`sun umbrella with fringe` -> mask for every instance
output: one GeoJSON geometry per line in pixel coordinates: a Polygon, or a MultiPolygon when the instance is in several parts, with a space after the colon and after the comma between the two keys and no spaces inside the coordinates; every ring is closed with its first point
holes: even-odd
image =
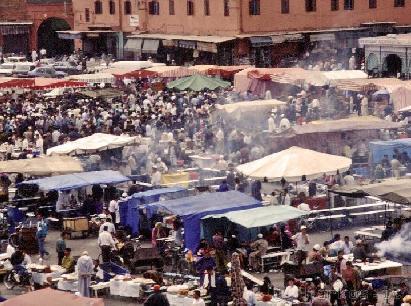
{"type": "Polygon", "coordinates": [[[217,88],[225,88],[230,86],[232,84],[217,78],[213,78],[198,74],[195,75],[175,80],[167,84],[167,87],[171,89],[173,88],[181,90],[188,90],[199,91],[207,89],[213,90],[217,88]]]}

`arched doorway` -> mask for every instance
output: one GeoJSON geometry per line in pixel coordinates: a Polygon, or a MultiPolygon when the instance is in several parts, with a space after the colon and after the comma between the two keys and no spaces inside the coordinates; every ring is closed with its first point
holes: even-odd
{"type": "Polygon", "coordinates": [[[64,40],[59,38],[57,31],[64,31],[72,29],[66,20],[59,18],[48,18],[40,24],[37,32],[38,40],[38,49],[46,49],[47,53],[47,57],[53,57],[58,55],[69,54],[73,52],[74,48],[74,44],[72,40],[64,40]]]}
{"type": "Polygon", "coordinates": [[[387,77],[388,76],[397,76],[397,74],[402,72],[402,61],[400,57],[398,55],[394,54],[390,54],[385,58],[384,65],[384,71],[387,77]]]}

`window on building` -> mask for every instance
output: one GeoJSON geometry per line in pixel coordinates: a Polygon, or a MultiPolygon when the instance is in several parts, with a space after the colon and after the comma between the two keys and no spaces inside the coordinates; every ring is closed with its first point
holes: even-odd
{"type": "Polygon", "coordinates": [[[404,7],[405,5],[405,0],[394,0],[394,7],[404,7]]]}
{"type": "Polygon", "coordinates": [[[281,0],[281,13],[284,14],[288,14],[290,12],[289,1],[290,0],[281,0]]]}
{"type": "Polygon", "coordinates": [[[175,15],[175,1],[173,0],[169,0],[169,15],[175,15]]]}
{"type": "Polygon", "coordinates": [[[228,16],[230,15],[229,0],[224,0],[224,16],[228,16]]]}
{"type": "Polygon", "coordinates": [[[331,0],[331,11],[338,11],[339,9],[339,0],[331,0]]]}
{"type": "Polygon", "coordinates": [[[124,2],[124,14],[127,15],[131,15],[132,13],[132,6],[131,1],[128,0],[124,2]]]}
{"type": "Polygon", "coordinates": [[[377,8],[377,0],[369,0],[369,7],[370,9],[374,9],[377,8]]]}
{"type": "Polygon", "coordinates": [[[103,6],[101,1],[99,0],[97,1],[95,1],[95,14],[102,14],[103,12],[103,6]]]}
{"type": "Polygon", "coordinates": [[[210,4],[209,0],[204,0],[204,14],[205,16],[209,16],[210,14],[210,4]]]}
{"type": "Polygon", "coordinates": [[[148,3],[149,7],[149,14],[152,15],[159,15],[160,13],[160,9],[159,2],[157,0],[153,0],[148,3]]]}
{"type": "Polygon", "coordinates": [[[309,12],[315,12],[316,10],[316,0],[305,0],[306,11],[309,12]]]}
{"type": "Polygon", "coordinates": [[[187,3],[187,15],[192,16],[194,15],[194,4],[193,0],[188,0],[187,3]]]}
{"type": "Polygon", "coordinates": [[[110,15],[114,15],[115,14],[116,6],[115,2],[112,0],[110,1],[109,2],[109,11],[110,15]]]}
{"type": "Polygon", "coordinates": [[[354,8],[354,0],[344,0],[344,10],[353,10],[354,8]]]}
{"type": "Polygon", "coordinates": [[[249,3],[249,15],[260,15],[260,0],[250,0],[249,3]]]}
{"type": "Polygon", "coordinates": [[[86,22],[90,22],[90,10],[91,9],[87,8],[85,10],[85,20],[86,22]]]}

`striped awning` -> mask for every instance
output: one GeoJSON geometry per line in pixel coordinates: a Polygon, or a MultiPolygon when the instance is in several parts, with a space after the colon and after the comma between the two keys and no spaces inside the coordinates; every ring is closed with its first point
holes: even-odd
{"type": "Polygon", "coordinates": [[[374,91],[379,89],[379,87],[375,84],[369,81],[365,82],[357,80],[340,80],[336,82],[336,88],[340,90],[352,91],[357,92],[361,92],[374,91]]]}

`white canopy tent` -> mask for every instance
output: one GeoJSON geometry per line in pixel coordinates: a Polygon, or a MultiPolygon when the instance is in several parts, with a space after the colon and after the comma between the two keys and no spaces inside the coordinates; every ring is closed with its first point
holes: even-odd
{"type": "Polygon", "coordinates": [[[73,157],[67,156],[51,156],[49,157],[42,157],[30,159],[11,160],[5,161],[0,161],[0,172],[9,173],[21,173],[38,176],[60,175],[65,174],[81,172],[84,170],[79,160],[74,159],[73,157]]]}
{"type": "Polygon", "coordinates": [[[258,160],[243,164],[238,166],[237,170],[254,179],[262,179],[266,178],[271,182],[279,181],[283,178],[289,181],[300,181],[304,174],[308,180],[320,177],[324,174],[335,174],[337,170],[342,171],[348,170],[352,162],[350,158],[322,153],[311,150],[298,147],[291,147],[291,148],[264,157],[258,160]]]}
{"type": "Polygon", "coordinates": [[[69,142],[59,146],[53,147],[47,150],[47,155],[70,155],[92,153],[105,150],[118,148],[123,147],[128,145],[139,144],[141,140],[139,137],[132,137],[124,135],[120,136],[112,135],[111,134],[95,133],[93,135],[69,142]]]}

